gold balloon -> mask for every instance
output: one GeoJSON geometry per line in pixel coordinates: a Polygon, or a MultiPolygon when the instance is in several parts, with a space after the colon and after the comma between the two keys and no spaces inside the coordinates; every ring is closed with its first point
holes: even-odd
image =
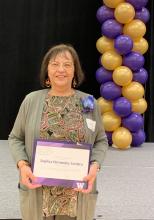
{"type": "Polygon", "coordinates": [[[133,20],[133,19],[135,15],[135,10],[133,6],[131,4],[127,3],[120,3],[116,8],[114,12],[114,15],[116,19],[119,23],[125,24],[128,23],[133,20]]]}
{"type": "Polygon", "coordinates": [[[132,110],[133,112],[137,112],[141,114],[142,114],[146,111],[147,107],[147,103],[145,99],[143,98],[130,102],[132,103],[132,110]]]}
{"type": "Polygon", "coordinates": [[[118,128],[113,132],[112,137],[112,141],[115,146],[120,149],[128,149],[126,148],[130,147],[130,145],[132,141],[132,136],[129,130],[123,127],[120,127],[118,128]]]}
{"type": "Polygon", "coordinates": [[[115,130],[120,126],[121,122],[121,118],[118,116],[112,111],[108,112],[105,112],[102,116],[102,120],[104,127],[105,131],[113,131],[115,130]]]}
{"type": "Polygon", "coordinates": [[[108,38],[104,36],[101,37],[97,40],[96,45],[97,50],[101,53],[103,53],[109,50],[114,50],[114,40],[108,38]]]}
{"type": "Polygon", "coordinates": [[[101,97],[97,100],[99,107],[100,105],[101,114],[106,113],[104,112],[112,111],[113,107],[113,102],[111,101],[109,101],[101,97]]]}
{"type": "Polygon", "coordinates": [[[129,36],[134,40],[138,39],[144,36],[146,32],[146,27],[144,23],[140,20],[139,19],[135,19],[133,20],[129,23],[124,25],[123,32],[124,34],[129,36]]]}
{"type": "Polygon", "coordinates": [[[146,53],[148,49],[148,43],[146,39],[145,38],[141,38],[133,42],[133,49],[132,50],[136,52],[138,52],[142,54],[146,53]]]}
{"type": "Polygon", "coordinates": [[[133,76],[131,69],[127,68],[129,67],[124,66],[120,66],[116,68],[113,72],[113,79],[116,84],[121,86],[125,86],[131,83],[133,76]]]}
{"type": "Polygon", "coordinates": [[[124,0],[103,0],[104,4],[110,8],[114,8],[117,7],[118,4],[124,2],[124,0]]]}
{"type": "Polygon", "coordinates": [[[123,87],[122,90],[122,95],[128,99],[131,100],[136,100],[142,98],[144,94],[144,87],[139,83],[134,81],[132,82],[128,85],[123,87]]]}
{"type": "Polygon", "coordinates": [[[102,55],[101,60],[101,62],[105,69],[106,68],[108,70],[114,70],[116,67],[121,66],[122,62],[122,56],[121,56],[116,52],[111,50],[106,52],[102,55]]]}

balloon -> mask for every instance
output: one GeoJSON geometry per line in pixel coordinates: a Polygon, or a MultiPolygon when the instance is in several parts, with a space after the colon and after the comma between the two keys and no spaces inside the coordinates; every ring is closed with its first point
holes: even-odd
{"type": "Polygon", "coordinates": [[[132,101],[135,100],[142,98],[144,94],[144,88],[140,83],[136,82],[132,82],[128,85],[123,87],[122,90],[122,95],[126,98],[132,101]]]}
{"type": "Polygon", "coordinates": [[[97,40],[96,45],[97,50],[101,53],[103,53],[109,50],[114,50],[114,40],[108,38],[104,36],[101,37],[97,40]]]}
{"type": "Polygon", "coordinates": [[[113,76],[112,74],[113,80],[117,85],[121,86],[125,86],[131,83],[133,76],[132,72],[128,67],[124,66],[121,66],[117,67],[113,72],[113,76]]]}
{"type": "Polygon", "coordinates": [[[106,35],[105,36],[110,38],[114,38],[121,34],[123,29],[122,25],[114,19],[109,19],[107,20],[103,23],[101,27],[101,31],[102,35],[106,35]]]}
{"type": "Polygon", "coordinates": [[[108,131],[105,132],[108,140],[108,143],[111,147],[112,143],[112,132],[106,132],[108,131]]]}
{"type": "Polygon", "coordinates": [[[99,8],[98,9],[96,15],[97,18],[100,23],[102,23],[108,19],[110,19],[114,18],[114,10],[104,5],[99,8]]]}
{"type": "Polygon", "coordinates": [[[96,79],[98,83],[104,83],[110,81],[112,81],[112,71],[109,71],[104,68],[105,67],[101,67],[97,69],[96,74],[96,79]]]}
{"type": "Polygon", "coordinates": [[[146,138],[145,133],[143,129],[139,129],[141,130],[136,131],[138,132],[132,133],[132,144],[131,145],[135,147],[137,147],[141,145],[143,143],[144,143],[146,138]]]}
{"type": "Polygon", "coordinates": [[[133,44],[133,49],[131,50],[138,52],[142,54],[146,53],[148,49],[148,43],[146,39],[145,38],[141,38],[139,39],[134,41],[133,44]]]}
{"type": "Polygon", "coordinates": [[[112,101],[109,101],[105,99],[102,97],[100,97],[97,101],[98,104],[100,108],[101,114],[106,113],[104,112],[112,111],[113,107],[113,105],[112,101]]]}
{"type": "Polygon", "coordinates": [[[116,113],[118,115],[121,117],[123,117],[128,116],[131,112],[131,102],[127,99],[123,97],[119,97],[121,98],[116,98],[118,99],[114,100],[113,105],[113,109],[116,113]]]}
{"type": "Polygon", "coordinates": [[[102,116],[102,120],[104,127],[105,131],[110,131],[110,132],[115,130],[120,126],[121,122],[121,118],[118,116],[113,112],[105,112],[102,116]]]}
{"type": "Polygon", "coordinates": [[[136,81],[142,84],[145,84],[148,78],[148,74],[146,69],[142,68],[139,69],[139,70],[133,73],[133,81],[136,81]]]}
{"type": "Polygon", "coordinates": [[[103,0],[104,4],[110,8],[115,8],[119,3],[124,2],[124,0],[103,0]]]}
{"type": "Polygon", "coordinates": [[[104,53],[101,58],[102,65],[103,65],[105,69],[110,70],[114,70],[116,67],[121,66],[122,62],[122,58],[119,54],[114,51],[108,51],[104,53]]]}
{"type": "Polygon", "coordinates": [[[108,100],[115,100],[113,99],[117,98],[121,96],[121,87],[117,85],[113,82],[107,82],[105,83],[100,86],[100,93],[102,97],[108,100]]]}
{"type": "Polygon", "coordinates": [[[124,56],[123,59],[123,65],[128,67],[134,71],[136,71],[140,69],[142,67],[143,67],[145,61],[144,56],[137,52],[130,52],[130,53],[124,56]]]}
{"type": "Polygon", "coordinates": [[[124,55],[130,52],[131,52],[131,51],[133,47],[133,43],[132,39],[128,36],[124,35],[120,35],[115,39],[114,44],[114,46],[116,50],[117,50],[119,54],[124,55]]]}
{"type": "Polygon", "coordinates": [[[134,8],[138,10],[145,6],[146,6],[146,5],[148,1],[149,0],[126,0],[126,2],[128,2],[134,6],[134,8]]]}
{"type": "Polygon", "coordinates": [[[140,20],[144,22],[145,23],[147,23],[148,22],[150,18],[150,14],[148,9],[144,7],[140,10],[136,11],[135,18],[140,20]]]}
{"type": "Polygon", "coordinates": [[[147,103],[145,99],[143,98],[133,101],[132,102],[132,111],[135,112],[142,114],[146,111],[147,107],[147,103]]]}
{"type": "Polygon", "coordinates": [[[132,132],[136,132],[143,127],[144,124],[143,119],[143,117],[138,113],[134,112],[132,113],[128,116],[122,119],[122,125],[128,129],[132,132]]]}
{"type": "Polygon", "coordinates": [[[113,144],[118,148],[121,149],[127,149],[130,145],[132,141],[132,136],[128,129],[127,129],[123,127],[120,127],[118,128],[113,132],[112,137],[113,144]]]}
{"type": "Polygon", "coordinates": [[[124,24],[128,23],[133,20],[134,16],[135,16],[135,12],[134,8],[131,4],[127,3],[121,3],[115,8],[114,15],[115,17],[118,22],[124,24]]]}
{"type": "Polygon", "coordinates": [[[123,32],[126,35],[130,36],[133,40],[138,39],[144,36],[146,32],[146,27],[144,23],[141,20],[135,19],[133,20],[129,23],[124,25],[123,32]]]}

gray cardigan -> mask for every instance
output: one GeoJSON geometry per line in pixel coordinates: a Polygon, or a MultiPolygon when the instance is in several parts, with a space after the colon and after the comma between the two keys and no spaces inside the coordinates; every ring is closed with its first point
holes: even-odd
{"type": "MultiPolygon", "coordinates": [[[[26,96],[21,105],[16,119],[12,130],[9,136],[9,143],[10,149],[16,164],[20,160],[28,160],[31,164],[32,156],[32,151],[33,147],[34,139],[39,138],[40,125],[43,108],[44,101],[46,96],[49,89],[44,89],[38,91],[32,92],[26,96]]],[[[100,111],[95,99],[95,108],[93,112],[83,113],[84,123],[85,128],[86,132],[85,137],[85,142],[90,143],[93,145],[91,157],[91,160],[96,160],[100,164],[102,164],[108,146],[106,137],[105,132],[102,126],[100,111]],[[86,120],[87,118],[96,121],[95,132],[88,128],[86,120]]],[[[42,220],[42,187],[33,190],[27,189],[24,185],[20,184],[20,204],[23,220],[42,220]]],[[[92,220],[93,218],[95,208],[97,193],[95,184],[92,192],[88,194],[79,193],[78,199],[78,203],[77,220],[92,220]]],[[[84,97],[89,95],[80,91],[76,90],[76,94],[80,97],[84,97]]]]}

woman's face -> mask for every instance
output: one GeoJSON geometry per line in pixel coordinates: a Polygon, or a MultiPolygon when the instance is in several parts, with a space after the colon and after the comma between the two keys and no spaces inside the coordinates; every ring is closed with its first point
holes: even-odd
{"type": "Polygon", "coordinates": [[[55,57],[50,59],[48,66],[48,76],[50,80],[51,87],[54,88],[63,88],[61,87],[68,89],[72,87],[72,80],[74,76],[74,64],[72,56],[69,51],[65,51],[65,52],[60,53],[55,57]]]}

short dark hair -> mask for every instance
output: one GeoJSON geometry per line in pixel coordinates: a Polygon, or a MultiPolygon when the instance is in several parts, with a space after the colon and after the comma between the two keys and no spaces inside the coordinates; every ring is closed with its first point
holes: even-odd
{"type": "Polygon", "coordinates": [[[72,56],[74,64],[74,79],[76,83],[76,87],[77,87],[82,83],[84,79],[84,75],[79,59],[79,57],[76,51],[72,45],[66,44],[59,44],[50,48],[47,53],[46,53],[44,57],[41,65],[40,78],[40,83],[43,88],[47,87],[46,86],[46,81],[48,77],[48,72],[47,70],[49,62],[52,58],[54,58],[59,54],[68,51],[72,56]]]}

